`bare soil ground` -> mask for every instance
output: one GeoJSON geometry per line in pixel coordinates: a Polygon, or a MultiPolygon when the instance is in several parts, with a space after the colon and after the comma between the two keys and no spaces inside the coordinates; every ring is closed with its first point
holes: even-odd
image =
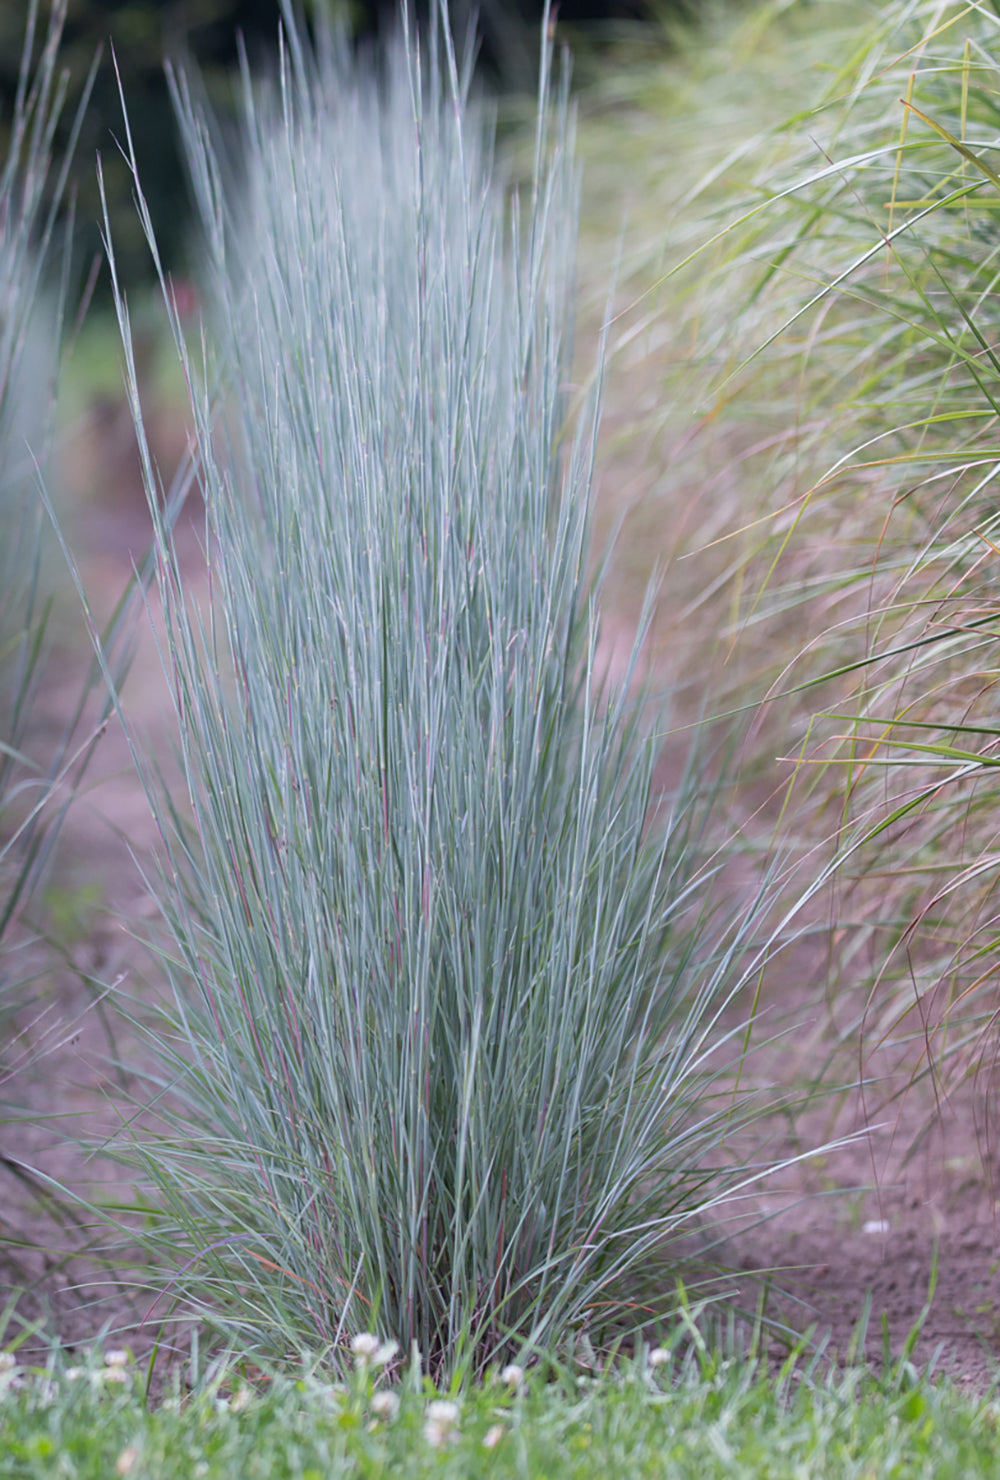
{"type": "MultiPolygon", "coordinates": [[[[730,1251],[737,1271],[770,1271],[768,1312],[846,1356],[864,1312],[869,1310],[866,1351],[877,1362],[885,1342],[897,1354],[918,1321],[923,1322],[914,1356],[977,1386],[990,1379],[1000,1347],[1000,1282],[993,1158],[984,1126],[990,1085],[971,1082],[942,1103],[927,1079],[888,1101],[886,1085],[848,1090],[790,1118],[776,1115],[760,1155],[801,1154],[802,1160],[732,1209],[730,1251]],[[828,1151],[814,1149],[847,1134],[852,1144],[828,1151]]],[[[150,1299],[132,1279],[125,1252],[111,1269],[87,1257],[86,1246],[100,1241],[96,1221],[78,1209],[69,1223],[51,1192],[55,1183],[94,1200],[131,1200],[131,1187],[112,1161],[86,1150],[118,1128],[121,1112],[107,1092],[117,1076],[115,1061],[141,1058],[142,1044],[108,1014],[116,995],[148,999],[157,990],[155,964],[139,941],[155,910],[143,875],[157,838],[121,727],[113,721],[99,744],[85,790],[67,818],[54,899],[62,904],[66,966],[48,970],[45,1017],[26,1026],[45,1035],[43,1055],[3,1095],[22,1104],[26,1115],[4,1125],[0,1186],[0,1282],[27,1292],[18,1308],[24,1317],[49,1319],[67,1345],[91,1342],[103,1328],[122,1334],[140,1352],[159,1334],[150,1322],[137,1331],[150,1299]],[[108,1002],[95,1003],[95,983],[109,984],[108,1002]]],[[[759,1056],[752,1070],[764,1095],[821,1060],[830,1045],[830,1020],[823,989],[826,943],[814,939],[791,954],[768,984],[768,1022],[784,1036],[759,1056]]],[[[75,538],[84,579],[98,612],[110,611],[148,540],[149,528],[128,438],[123,437],[112,476],[92,496],[75,538]]],[[[125,696],[129,721],[168,764],[169,702],[149,621],[143,624],[125,696]]],[[[44,697],[43,718],[52,725],[75,699],[77,680],[67,659],[44,697]]],[[[103,438],[102,465],[107,467],[109,429],[97,419],[68,451],[77,469],[87,468],[94,435],[103,438]]],[[[859,1068],[848,1052],[833,1065],[848,1084],[859,1068]]],[[[194,578],[200,556],[192,536],[189,557],[194,578]]],[[[894,1087],[907,1080],[906,1066],[895,1065],[894,1087]]]]}

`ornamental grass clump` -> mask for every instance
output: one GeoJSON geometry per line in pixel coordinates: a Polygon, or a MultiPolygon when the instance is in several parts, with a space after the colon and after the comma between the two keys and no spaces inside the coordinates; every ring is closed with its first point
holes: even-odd
{"type": "MultiPolygon", "coordinates": [[[[197,368],[172,317],[192,390],[196,475],[205,503],[210,602],[180,566],[144,439],[134,373],[130,380],[157,534],[165,668],[172,684],[187,790],[184,807],[148,786],[164,830],[163,903],[173,938],[164,952],[177,1004],[158,1029],[160,1135],[134,1142],[156,1204],[141,1235],[160,1261],[157,1318],[179,1300],[227,1325],[243,1351],[336,1348],[360,1325],[443,1370],[570,1339],[574,1327],[640,1323],[668,1299],[677,1242],[747,1170],[726,1167],[725,1136],[739,1115],[719,1079],[734,1058],[717,1015],[738,984],[740,950],[753,940],[754,912],[709,931],[708,879],[694,869],[700,810],[688,791],[660,805],[652,783],[661,741],[635,692],[638,651],[613,683],[600,653],[597,593],[587,582],[587,532],[596,408],[568,384],[576,194],[567,85],[552,90],[544,54],[533,176],[508,189],[494,156],[489,111],[470,102],[469,80],[438,17],[422,46],[408,35],[376,74],[328,35],[315,58],[291,29],[274,94],[245,89],[244,159],[232,189],[191,83],[175,78],[175,95],[208,246],[208,290],[219,365],[197,368]],[[217,369],[224,398],[204,391],[217,369]]],[[[117,298],[128,353],[128,307],[117,298]]]]}

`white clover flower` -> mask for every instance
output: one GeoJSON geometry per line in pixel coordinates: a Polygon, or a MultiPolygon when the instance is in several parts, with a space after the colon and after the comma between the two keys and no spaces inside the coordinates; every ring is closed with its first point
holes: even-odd
{"type": "Polygon", "coordinates": [[[501,1440],[505,1431],[503,1425],[499,1424],[495,1424],[489,1428],[482,1441],[483,1447],[489,1449],[495,1448],[501,1440]]]}
{"type": "Polygon", "coordinates": [[[650,1351],[648,1357],[648,1363],[651,1368],[655,1368],[669,1363],[670,1359],[670,1352],[662,1347],[657,1347],[650,1351]]]}
{"type": "Polygon", "coordinates": [[[374,1334],[367,1332],[361,1332],[352,1337],[350,1344],[350,1349],[359,1365],[366,1364],[374,1358],[379,1351],[380,1345],[378,1338],[374,1334]]]}
{"type": "Polygon", "coordinates": [[[427,1417],[432,1421],[450,1425],[457,1424],[459,1417],[459,1409],[458,1404],[450,1400],[437,1399],[430,1402],[427,1409],[427,1417]]]}
{"type": "Polygon", "coordinates": [[[351,1340],[350,1348],[354,1356],[356,1368],[362,1369],[369,1366],[380,1367],[387,1365],[399,1350],[399,1343],[394,1340],[380,1342],[379,1338],[370,1332],[357,1333],[351,1340]]]}
{"type": "Polygon", "coordinates": [[[130,1357],[129,1352],[123,1349],[113,1349],[105,1353],[104,1360],[105,1365],[110,1368],[119,1367],[125,1367],[129,1363],[130,1357]]]}
{"type": "Polygon", "coordinates": [[[390,1390],[383,1390],[375,1393],[372,1397],[370,1405],[373,1414],[378,1418],[387,1422],[395,1418],[399,1410],[400,1402],[398,1395],[390,1390]]]}
{"type": "Polygon", "coordinates": [[[524,1385],[525,1377],[525,1372],[523,1367],[516,1363],[510,1363],[502,1369],[500,1376],[503,1383],[514,1389],[519,1389],[524,1385]]]}
{"type": "Polygon", "coordinates": [[[106,1383],[127,1384],[131,1384],[131,1374],[127,1369],[121,1366],[116,1365],[105,1368],[103,1372],[96,1375],[106,1383]]]}
{"type": "Polygon", "coordinates": [[[12,1351],[4,1351],[0,1353],[0,1375],[5,1374],[13,1370],[16,1366],[16,1359],[12,1351]]]}
{"type": "Polygon", "coordinates": [[[139,1450],[134,1446],[129,1446],[122,1450],[117,1459],[114,1467],[116,1475],[126,1475],[133,1470],[139,1458],[139,1450]]]}
{"type": "Polygon", "coordinates": [[[65,1373],[66,1379],[72,1382],[89,1377],[88,1368],[81,1366],[74,1366],[67,1369],[65,1373]]]}
{"type": "Polygon", "coordinates": [[[232,1397],[230,1401],[230,1408],[232,1412],[237,1413],[241,1412],[249,1407],[253,1399],[253,1389],[249,1386],[245,1386],[238,1389],[232,1397]]]}
{"type": "Polygon", "coordinates": [[[435,1400],[428,1404],[426,1412],[426,1420],[423,1431],[426,1441],[434,1447],[441,1447],[457,1438],[459,1414],[458,1405],[450,1400],[435,1400]]]}

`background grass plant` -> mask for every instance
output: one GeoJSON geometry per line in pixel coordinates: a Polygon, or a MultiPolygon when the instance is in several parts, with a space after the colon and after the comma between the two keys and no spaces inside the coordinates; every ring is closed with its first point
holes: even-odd
{"type": "Polygon", "coordinates": [[[76,726],[43,757],[38,750],[37,698],[46,653],[51,580],[43,565],[43,506],[36,489],[36,465],[45,455],[54,403],[61,300],[65,290],[65,261],[61,288],[55,258],[57,217],[66,169],[52,164],[51,139],[63,108],[65,83],[59,72],[58,51],[67,6],[59,0],[46,13],[36,0],[28,5],[22,63],[7,156],[0,170],[0,1085],[31,1049],[12,1029],[10,1014],[24,1003],[34,969],[22,918],[48,866],[59,825],[72,789],[68,777],[74,758],[70,743],[76,726]]]}
{"type": "MultiPolygon", "coordinates": [[[[673,559],[655,624],[659,665],[672,673],[677,652],[698,654],[697,672],[711,671],[720,709],[744,702],[748,690],[772,695],[743,752],[745,777],[757,775],[785,804],[735,801],[744,834],[766,849],[778,818],[786,843],[814,875],[841,848],[843,861],[823,927],[837,926],[827,998],[837,1031],[875,1046],[894,1042],[904,1082],[926,1058],[931,1024],[964,1068],[992,1011],[991,645],[996,435],[992,319],[997,12],[989,5],[903,3],[846,10],[840,5],[767,6],[724,30],[679,91],[668,60],[612,74],[633,195],[617,330],[625,384],[642,387],[650,407],[638,430],[626,409],[617,418],[638,503],[619,584],[632,585],[657,557],[673,559]],[[677,128],[693,147],[668,171],[660,139],[677,128]],[[692,186],[683,161],[714,151],[713,168],[692,186]],[[782,756],[786,781],[802,755],[790,806],[774,761],[782,756]],[[740,85],[731,87],[733,44],[741,46],[740,85]]],[[[602,148],[604,116],[597,110],[592,138],[602,148]]]]}
{"type": "MultiPolygon", "coordinates": [[[[804,462],[817,471],[800,481],[795,499],[794,540],[831,539],[818,573],[837,621],[818,630],[805,661],[791,665],[784,686],[830,674],[832,719],[813,719],[815,773],[821,800],[841,810],[848,870],[861,878],[846,900],[841,923],[867,942],[879,991],[867,1024],[876,1043],[889,1035],[921,1044],[923,1065],[948,1056],[965,1067],[964,1047],[979,1045],[976,997],[992,1017],[994,832],[988,771],[996,735],[990,714],[994,680],[993,489],[997,471],[996,364],[990,303],[995,281],[997,66],[1000,19],[988,6],[902,4],[883,8],[825,108],[824,160],[778,196],[778,232],[766,242],[786,310],[772,332],[778,364],[822,416],[805,441],[804,462]]],[[[773,600],[785,605],[779,559],[773,600]]],[[[766,296],[775,274],[769,265],[760,282],[766,296]]]]}
{"type": "Polygon", "coordinates": [[[604,315],[607,225],[617,209],[622,221],[621,273],[614,308],[604,456],[617,475],[598,499],[599,517],[610,522],[627,514],[611,577],[615,602],[636,615],[639,597],[658,562],[670,571],[660,588],[656,630],[660,655],[683,677],[711,672],[713,697],[719,709],[754,684],[766,689],[771,656],[801,645],[801,627],[780,634],[773,615],[766,636],[739,647],[734,641],[761,580],[762,549],[791,499],[790,480],[802,476],[805,434],[821,430],[800,400],[796,383],[772,352],[758,354],[736,385],[728,377],[766,342],[786,315],[780,291],[794,303],[800,285],[776,274],[763,286],[762,265],[787,227],[767,201],[792,179],[822,111],[816,100],[838,96],[838,58],[846,65],[871,10],[862,5],[814,6],[791,4],[713,6],[698,26],[670,34],[671,46],[623,46],[615,64],[601,70],[582,99],[580,150],[585,162],[581,294],[589,315],[604,315]]]}
{"type": "MultiPolygon", "coordinates": [[[[165,837],[162,887],[177,1008],[155,1033],[162,1136],[132,1146],[154,1189],[144,1240],[164,1264],[161,1295],[226,1324],[243,1350],[333,1349],[357,1323],[420,1348],[435,1370],[484,1365],[503,1353],[642,1322],[670,1298],[672,1260],[725,1193],[761,1172],[727,1153],[727,1137],[751,1112],[726,1078],[745,1041],[719,1017],[759,968],[766,887],[720,918],[698,859],[698,773],[659,800],[651,784],[661,737],[635,690],[638,644],[622,680],[607,682],[586,550],[596,408],[568,397],[576,173],[566,86],[551,94],[545,54],[532,181],[507,195],[486,111],[468,101],[468,74],[437,19],[423,50],[409,37],[375,78],[328,36],[314,59],[292,27],[276,91],[264,102],[246,80],[242,187],[232,192],[192,83],[175,78],[177,103],[208,246],[212,319],[228,413],[209,394],[216,368],[196,365],[172,316],[191,394],[213,600],[206,610],[182,572],[144,436],[134,366],[129,379],[156,534],[165,646],[193,824],[146,779],[165,837]]],[[[131,355],[127,303],[117,294],[127,356],[131,355]]]]}

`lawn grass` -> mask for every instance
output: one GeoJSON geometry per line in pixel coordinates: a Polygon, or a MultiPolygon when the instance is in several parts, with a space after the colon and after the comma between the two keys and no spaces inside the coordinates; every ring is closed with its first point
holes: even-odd
{"type": "Polygon", "coordinates": [[[691,1342],[683,1355],[660,1347],[618,1364],[606,1373],[493,1371],[478,1385],[441,1391],[411,1368],[386,1374],[363,1366],[339,1385],[310,1374],[242,1377],[235,1368],[198,1381],[191,1391],[176,1385],[154,1404],[144,1402],[145,1376],[115,1351],[76,1359],[54,1358],[45,1368],[0,1370],[0,1432],[5,1480],[41,1480],[55,1474],[77,1480],[124,1475],[140,1480],[332,1480],[332,1476],[519,1476],[561,1480],[607,1473],[698,1480],[737,1476],[765,1480],[933,1477],[937,1480],[995,1474],[1000,1405],[993,1390],[978,1394],[920,1376],[905,1358],[879,1374],[854,1367],[837,1370],[799,1355],[770,1370],[764,1358],[728,1357],[691,1342]]]}

